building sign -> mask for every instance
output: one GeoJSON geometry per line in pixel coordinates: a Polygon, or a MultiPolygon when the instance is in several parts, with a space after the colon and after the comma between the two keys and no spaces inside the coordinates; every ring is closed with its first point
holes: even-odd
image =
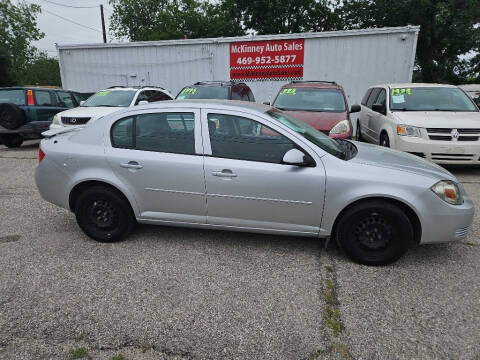
{"type": "Polygon", "coordinates": [[[294,39],[292,40],[258,41],[234,42],[230,44],[230,79],[248,81],[284,80],[303,79],[304,53],[304,39],[294,39]]]}

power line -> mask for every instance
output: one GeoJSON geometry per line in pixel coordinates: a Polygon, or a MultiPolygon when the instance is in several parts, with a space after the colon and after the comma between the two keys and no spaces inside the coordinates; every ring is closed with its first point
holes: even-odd
{"type": "Polygon", "coordinates": [[[79,26],[92,30],[97,32],[101,33],[103,32],[99,30],[82,24],[74,21],[72,20],[59,15],[47,10],[42,8],[42,11],[46,11],[45,12],[62,19],[66,21],[70,22],[79,26]]]}
{"type": "Polygon", "coordinates": [[[59,3],[49,0],[41,0],[58,6],[66,7],[68,8],[83,9],[98,8],[98,6],[75,6],[67,5],[59,3]]]}

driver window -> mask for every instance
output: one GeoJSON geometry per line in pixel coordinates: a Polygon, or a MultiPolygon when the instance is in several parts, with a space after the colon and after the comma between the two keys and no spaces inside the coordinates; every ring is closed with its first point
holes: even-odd
{"type": "Polygon", "coordinates": [[[377,98],[374,102],[375,105],[379,105],[386,106],[386,93],[385,89],[381,89],[379,94],[377,98]]]}
{"type": "Polygon", "coordinates": [[[222,114],[214,114],[212,113],[208,115],[208,123],[211,146],[212,146],[212,156],[217,157],[243,160],[274,163],[280,164],[286,152],[294,148],[294,143],[287,138],[277,132],[258,122],[250,119],[238,116],[222,114]]]}

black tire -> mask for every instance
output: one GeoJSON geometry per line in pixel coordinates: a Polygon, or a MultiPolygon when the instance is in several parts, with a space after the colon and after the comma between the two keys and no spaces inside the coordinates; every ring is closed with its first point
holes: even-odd
{"type": "Polygon", "coordinates": [[[12,130],[18,129],[20,127],[25,124],[26,118],[25,120],[25,115],[22,109],[20,109],[17,105],[10,103],[2,103],[0,106],[0,125],[7,129],[12,130]]]}
{"type": "Polygon", "coordinates": [[[390,146],[389,138],[387,133],[386,132],[382,132],[380,136],[380,146],[381,146],[389,148],[390,146]]]}
{"type": "Polygon", "coordinates": [[[360,203],[349,208],[342,216],[336,226],[336,240],[347,256],[357,263],[369,265],[384,265],[392,263],[399,259],[407,250],[414,237],[412,226],[409,219],[402,209],[397,206],[386,201],[378,200],[373,200],[360,203]]]}
{"type": "Polygon", "coordinates": [[[10,148],[16,148],[21,146],[24,140],[20,135],[14,134],[4,134],[0,136],[1,143],[3,142],[4,145],[10,148]]]}
{"type": "Polygon", "coordinates": [[[361,133],[360,123],[358,119],[357,121],[356,130],[356,141],[360,141],[359,142],[363,141],[361,133]]]}
{"type": "Polygon", "coordinates": [[[99,185],[88,188],[79,195],[75,203],[75,213],[78,224],[87,236],[99,242],[113,242],[120,241],[130,233],[135,224],[134,216],[129,203],[120,193],[108,187],[99,185]]]}

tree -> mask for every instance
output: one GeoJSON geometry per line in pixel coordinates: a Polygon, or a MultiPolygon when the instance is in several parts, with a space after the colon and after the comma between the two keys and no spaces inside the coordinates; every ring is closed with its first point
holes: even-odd
{"type": "Polygon", "coordinates": [[[457,83],[465,81],[471,71],[471,67],[465,55],[475,48],[479,49],[480,39],[480,0],[404,0],[400,1],[378,0],[337,0],[344,28],[351,29],[360,28],[417,25],[421,26],[417,46],[416,59],[420,74],[420,80],[427,82],[446,82],[457,83]]]}
{"type": "Polygon", "coordinates": [[[133,41],[177,39],[186,37],[191,38],[229,36],[243,35],[244,33],[239,19],[230,17],[226,8],[221,4],[213,4],[208,1],[186,0],[140,0],[136,1],[124,0],[109,0],[114,9],[111,19],[110,29],[117,38],[127,38],[133,41]]]}
{"type": "Polygon", "coordinates": [[[44,37],[44,34],[37,29],[36,16],[40,13],[41,9],[39,5],[29,4],[23,1],[19,1],[16,5],[9,0],[0,0],[0,43],[6,50],[10,56],[11,62],[10,72],[16,77],[21,74],[29,60],[35,56],[37,49],[30,43],[44,37]]]}
{"type": "Polygon", "coordinates": [[[257,1],[245,0],[226,0],[229,1],[234,1],[241,15],[243,22],[247,28],[262,34],[279,34],[312,31],[321,31],[334,30],[339,27],[338,21],[339,19],[329,0],[261,0],[257,1]]]}
{"type": "Polygon", "coordinates": [[[10,86],[14,84],[13,76],[11,70],[11,59],[8,52],[5,48],[1,47],[0,48],[0,87],[5,86],[10,86]]]}
{"type": "Polygon", "coordinates": [[[59,63],[57,59],[48,57],[42,53],[36,58],[32,61],[27,64],[25,70],[22,75],[19,81],[22,85],[29,85],[52,86],[61,86],[61,81],[59,63]]]}

